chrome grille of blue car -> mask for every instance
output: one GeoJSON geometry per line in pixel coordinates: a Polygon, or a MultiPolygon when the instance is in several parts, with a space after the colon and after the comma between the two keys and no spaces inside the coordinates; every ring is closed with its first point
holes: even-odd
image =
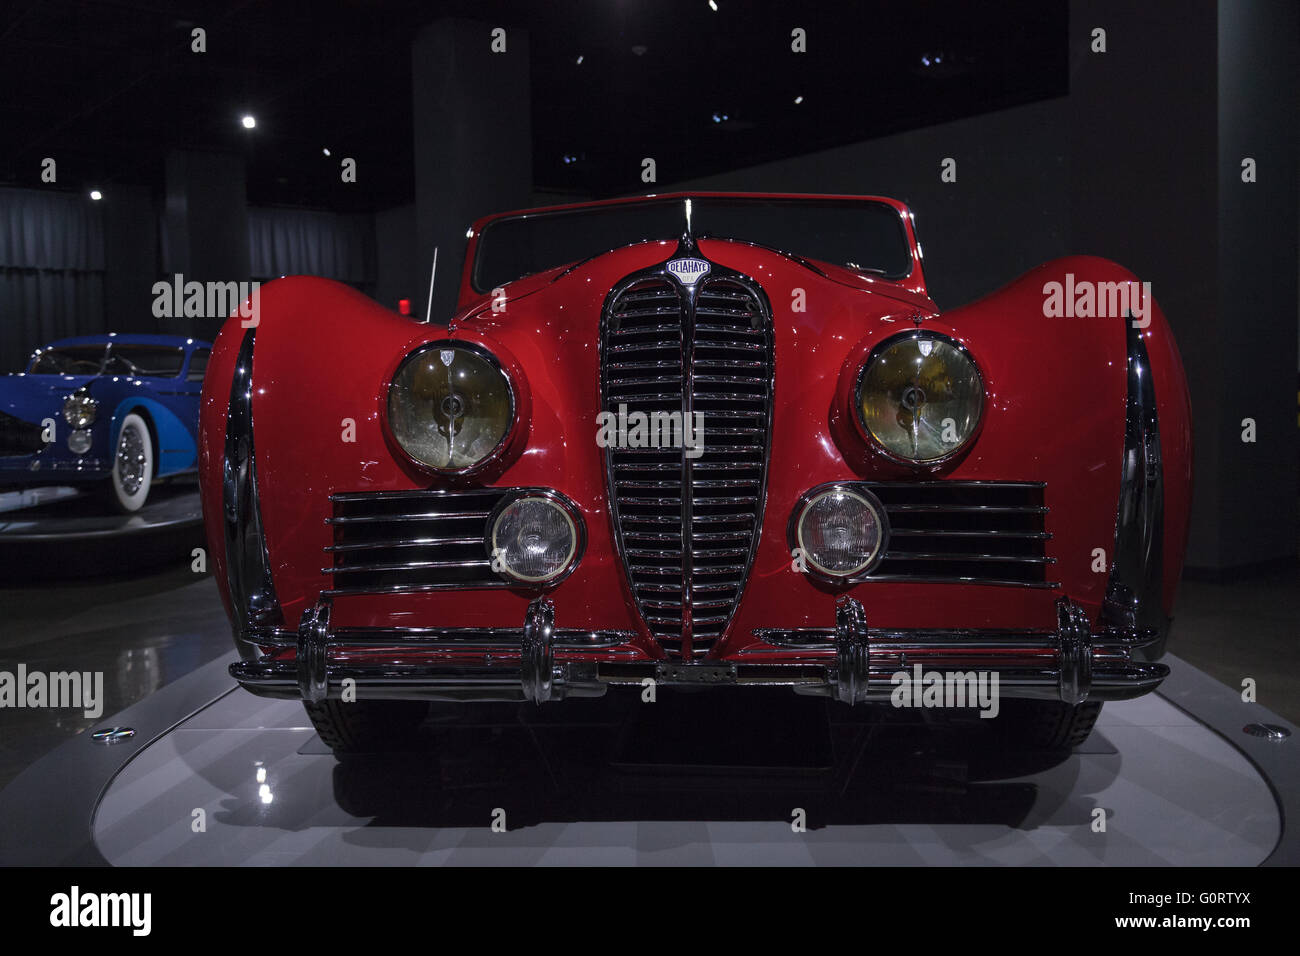
{"type": "Polygon", "coordinates": [[[730,622],[745,586],[761,526],[770,434],[774,353],[770,313],[762,292],[746,278],[715,267],[695,288],[683,287],[656,268],[628,278],[610,294],[601,324],[601,408],[614,413],[678,412],[690,423],[696,411],[704,415],[703,452],[692,460],[683,448],[610,448],[606,450],[609,493],[622,562],[636,603],[649,631],[671,657],[696,659],[707,656],[730,622]]]}

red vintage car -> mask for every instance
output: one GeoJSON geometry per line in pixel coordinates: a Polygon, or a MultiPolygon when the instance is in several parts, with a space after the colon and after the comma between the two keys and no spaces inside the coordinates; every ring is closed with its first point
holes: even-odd
{"type": "Polygon", "coordinates": [[[686,193],[546,208],[486,217],[471,228],[457,311],[445,327],[401,316],[336,281],[296,276],[265,285],[255,326],[235,315],[217,339],[203,390],[200,474],[209,546],[242,658],[230,671],[257,695],[301,698],[323,739],[339,751],[373,748],[418,724],[432,701],[545,701],[603,695],[610,686],[780,685],[850,704],[975,707],[1038,747],[1066,747],[1086,737],[1103,702],[1149,693],[1169,673],[1162,656],[1186,539],[1191,479],[1189,400],[1182,364],[1165,318],[1138,277],[1108,260],[1077,255],[1048,262],[975,303],[942,312],[928,296],[912,214],[902,202],[878,197],[686,193]]]}

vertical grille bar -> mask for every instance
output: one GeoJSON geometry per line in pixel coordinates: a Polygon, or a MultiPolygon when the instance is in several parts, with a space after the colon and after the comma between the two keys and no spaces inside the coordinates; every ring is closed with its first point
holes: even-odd
{"type": "Polygon", "coordinates": [[[692,429],[694,412],[704,414],[704,453],[689,458],[684,448],[610,447],[606,452],[611,508],[619,550],[633,595],[646,626],[671,657],[697,659],[707,656],[733,616],[749,572],[761,528],[770,435],[774,357],[770,311],[761,290],[743,277],[717,267],[695,287],[681,287],[659,267],[627,278],[609,296],[601,326],[601,398],[604,411],[634,413],[679,412],[684,430],[692,429]]]}

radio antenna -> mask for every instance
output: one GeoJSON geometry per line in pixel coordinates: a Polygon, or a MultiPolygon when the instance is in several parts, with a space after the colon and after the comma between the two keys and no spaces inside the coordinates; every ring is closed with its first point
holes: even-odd
{"type": "Polygon", "coordinates": [[[426,318],[424,324],[430,324],[431,320],[432,297],[436,275],[438,252],[438,247],[435,245],[426,309],[426,318]]]}

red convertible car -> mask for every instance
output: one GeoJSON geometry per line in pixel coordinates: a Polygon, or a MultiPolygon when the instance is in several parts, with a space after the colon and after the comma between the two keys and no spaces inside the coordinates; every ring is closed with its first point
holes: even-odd
{"type": "Polygon", "coordinates": [[[242,658],[230,670],[254,694],[302,699],[322,738],[339,752],[381,746],[423,720],[430,701],[549,700],[603,695],[611,685],[785,687],[851,704],[978,708],[1033,747],[1063,748],[1083,740],[1103,703],[1154,690],[1169,671],[1161,663],[1186,538],[1191,478],[1189,399],[1179,354],[1163,314],[1134,274],[1107,260],[1078,255],[1048,262],[975,303],[943,311],[929,298],[912,213],[900,201],[871,197],[690,193],[599,202],[494,215],[472,226],[457,311],[445,326],[415,322],[332,280],[293,276],[264,286],[255,328],[235,315],[216,340],[202,394],[200,467],[208,541],[242,658]]]}

